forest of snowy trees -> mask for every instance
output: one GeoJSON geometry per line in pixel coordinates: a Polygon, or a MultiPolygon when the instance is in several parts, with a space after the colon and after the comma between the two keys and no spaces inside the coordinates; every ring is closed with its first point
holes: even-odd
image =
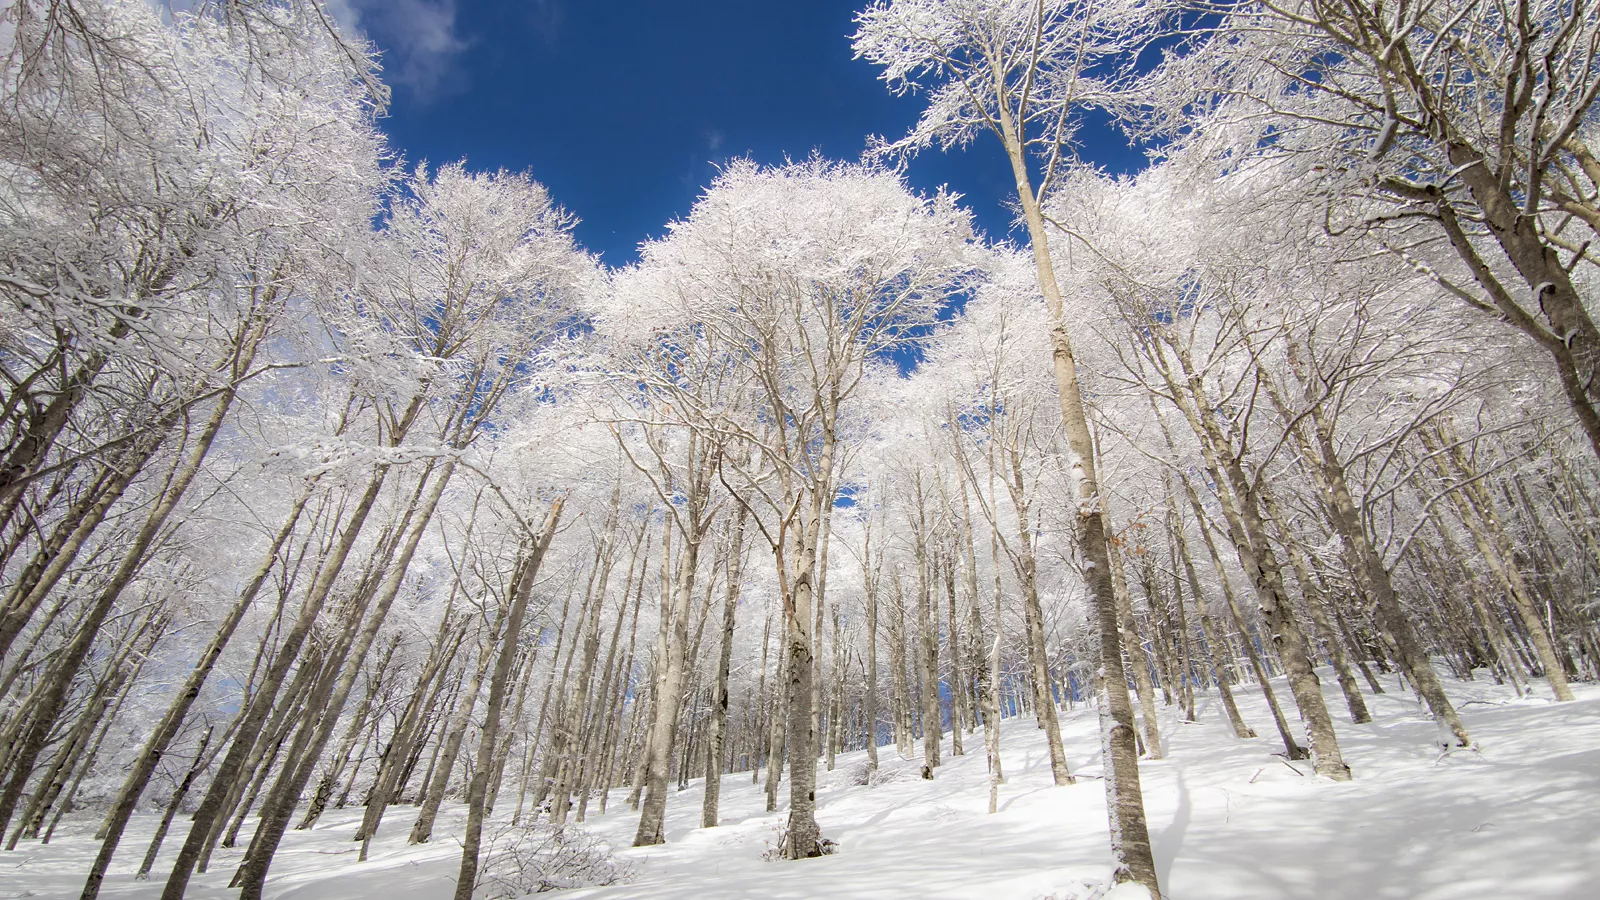
{"type": "Polygon", "coordinates": [[[280,843],[333,810],[359,808],[360,856],[381,832],[462,848],[454,897],[468,900],[508,827],[564,830],[625,815],[637,846],[661,844],[678,788],[704,778],[701,827],[719,825],[719,785],[759,783],[786,824],[772,854],[799,860],[836,849],[816,813],[817,779],[847,753],[911,760],[935,784],[953,754],[986,757],[991,813],[1007,790],[998,722],[1021,716],[1041,728],[1055,785],[1078,777],[1057,716],[1087,705],[1099,711],[1102,779],[1115,879],[1160,895],[1138,768],[1171,752],[1167,725],[1213,716],[1230,734],[1330,782],[1361,781],[1365,759],[1340,746],[1348,728],[1374,720],[1374,697],[1399,694],[1438,724],[1425,753],[1473,747],[1474,712],[1452,696],[1469,680],[1560,703],[1600,676],[1600,230],[1600,7],[1586,0],[877,0],[858,14],[853,50],[923,109],[910,133],[877,138],[863,161],[733,162],[633,265],[608,269],[574,241],[574,218],[529,174],[399,162],[378,127],[388,96],[372,49],[314,0],[214,0],[178,10],[143,0],[5,0],[0,33],[0,860],[77,823],[95,838],[73,872],[84,900],[136,877],[164,900],[221,866],[245,900],[263,897],[280,843]],[[999,142],[1011,166],[1016,242],[978,232],[962,197],[912,192],[899,167],[971,141],[999,142]],[[1139,175],[1113,179],[1079,159],[1080,131],[1091,115],[1152,154],[1139,175]]]}

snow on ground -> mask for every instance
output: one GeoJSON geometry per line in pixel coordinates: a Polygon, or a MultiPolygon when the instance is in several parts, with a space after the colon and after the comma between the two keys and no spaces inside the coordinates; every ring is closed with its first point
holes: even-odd
{"type": "MultiPolygon", "coordinates": [[[[1356,780],[1341,785],[1309,776],[1309,763],[1285,763],[1258,691],[1238,689],[1243,713],[1262,738],[1233,739],[1214,700],[1201,702],[1198,724],[1183,724],[1169,711],[1162,723],[1168,759],[1141,763],[1149,825],[1164,893],[1171,900],[1250,900],[1272,898],[1453,900],[1464,897],[1517,900],[1600,897],[1600,687],[1579,685],[1573,704],[1515,698],[1507,686],[1446,681],[1480,747],[1446,751],[1443,733],[1420,713],[1410,692],[1368,697],[1376,722],[1350,725],[1333,679],[1324,673],[1325,692],[1356,780]]],[[[833,772],[819,771],[818,815],[824,834],[841,845],[837,855],[803,862],[767,861],[762,855],[776,839],[782,815],[764,813],[764,794],[745,774],[724,778],[722,827],[699,829],[700,783],[669,797],[667,845],[629,849],[637,819],[616,791],[607,814],[585,826],[615,846],[637,873],[628,884],[565,893],[575,900],[740,900],[744,898],[949,898],[1087,900],[1101,897],[1110,868],[1096,713],[1081,707],[1063,714],[1063,736],[1078,785],[1052,787],[1045,740],[1030,718],[1002,723],[1004,784],[998,814],[987,815],[987,779],[981,732],[964,737],[968,755],[947,759],[931,783],[913,777],[918,763],[881,750],[883,769],[909,768],[908,778],[868,787],[851,783],[863,753],[844,754],[833,772]]],[[[273,900],[418,899],[448,897],[459,861],[460,807],[441,814],[435,843],[418,848],[405,843],[414,809],[391,807],[367,863],[356,862],[358,809],[330,811],[312,832],[290,832],[274,864],[266,895],[273,900]]],[[[26,844],[0,856],[0,898],[76,896],[94,847],[90,814],[67,821],[51,845],[26,844]]],[[[102,895],[110,900],[154,898],[185,830],[179,819],[149,882],[132,881],[157,817],[136,818],[102,895]]],[[[195,900],[223,899],[237,852],[219,851],[209,874],[197,877],[188,895],[195,900]]]]}

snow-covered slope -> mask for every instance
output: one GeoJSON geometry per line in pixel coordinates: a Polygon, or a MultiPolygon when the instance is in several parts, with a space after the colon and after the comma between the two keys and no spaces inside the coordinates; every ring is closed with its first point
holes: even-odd
{"type": "MultiPolygon", "coordinates": [[[[1574,704],[1519,699],[1486,681],[1447,684],[1480,745],[1477,750],[1444,750],[1444,736],[1388,678],[1389,694],[1369,699],[1376,722],[1361,727],[1339,719],[1339,737],[1356,780],[1341,785],[1308,777],[1309,765],[1283,762],[1258,692],[1238,690],[1245,717],[1264,737],[1238,741],[1203,700],[1197,725],[1164,719],[1167,759],[1142,763],[1147,814],[1164,891],[1171,900],[1530,898],[1600,897],[1600,690],[1580,685],[1574,704]]],[[[987,900],[1100,897],[1110,866],[1095,710],[1081,708],[1063,712],[1063,735],[1078,785],[1052,787],[1045,741],[1030,719],[1009,720],[1001,726],[1005,775],[998,814],[987,815],[987,778],[981,733],[966,737],[967,755],[947,759],[931,783],[914,777],[918,762],[882,751],[883,769],[907,768],[906,777],[869,787],[852,783],[864,753],[842,755],[834,772],[819,772],[819,822],[839,847],[837,855],[803,862],[767,861],[762,854],[776,838],[782,815],[764,813],[764,794],[745,773],[724,779],[722,827],[699,829],[700,782],[669,798],[667,845],[628,849],[637,818],[615,793],[607,816],[591,818],[586,827],[612,843],[637,872],[628,884],[564,894],[593,900],[741,900],[745,898],[981,898],[987,900]]],[[[460,846],[447,836],[422,849],[405,845],[410,808],[393,807],[366,863],[357,863],[352,835],[360,810],[332,811],[313,832],[290,832],[268,885],[269,898],[418,900],[449,896],[460,846]]],[[[94,846],[88,814],[48,846],[26,845],[0,856],[0,898],[75,896],[94,846]]],[[[138,820],[102,896],[151,899],[159,893],[162,862],[148,883],[131,880],[155,816],[138,820]]],[[[237,856],[219,854],[210,874],[197,879],[189,894],[197,900],[232,896],[225,886],[237,856]]],[[[459,834],[461,820],[451,810],[434,833],[459,834]]],[[[163,863],[181,840],[181,819],[163,855],[163,863]]],[[[1343,709],[1336,689],[1328,692],[1329,709],[1343,709]]]]}

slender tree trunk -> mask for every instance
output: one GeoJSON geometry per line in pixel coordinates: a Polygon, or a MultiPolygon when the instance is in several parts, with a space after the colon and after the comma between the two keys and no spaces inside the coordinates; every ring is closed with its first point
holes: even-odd
{"type": "MultiPolygon", "coordinates": [[[[635,596],[634,582],[638,581],[637,598],[634,603],[635,622],[642,597],[644,576],[640,564],[648,555],[648,529],[641,529],[633,550],[606,658],[602,666],[602,680],[584,742],[585,762],[580,773],[576,822],[584,822],[594,780],[597,775],[603,779],[602,790],[609,788],[609,768],[603,762],[610,757],[609,737],[614,717],[614,687],[618,680],[618,667],[623,661],[618,656],[620,640],[630,596],[635,596]],[[602,764],[598,766],[588,763],[597,756],[602,764]]],[[[519,791],[518,816],[513,819],[520,818],[521,798],[519,791]]],[[[629,657],[632,651],[632,640],[630,636],[629,657]]]]}
{"type": "MultiPolygon", "coordinates": [[[[633,684],[638,617],[642,604],[645,578],[641,569],[629,630],[629,642],[622,666],[619,670],[618,687],[614,692],[614,711],[607,724],[607,733],[613,735],[609,740],[603,772],[600,813],[604,814],[608,805],[610,790],[614,782],[614,766],[617,748],[631,738],[631,729],[624,735],[615,734],[615,730],[620,723],[633,684]]],[[[635,694],[632,718],[637,722],[641,705],[635,694]]],[[[623,765],[626,765],[626,749],[623,745],[623,765]]]]}
{"type": "MultiPolygon", "coordinates": [[[[405,513],[411,524],[403,545],[376,591],[372,609],[344,660],[343,673],[314,694],[308,708],[308,728],[319,718],[303,752],[288,757],[273,796],[264,806],[251,849],[234,880],[242,887],[241,900],[259,900],[269,866],[299,798],[315,767],[315,763],[337,725],[337,721],[361,667],[401,587],[411,561],[456,465],[454,457],[441,465],[420,507],[405,513]]],[[[396,536],[404,530],[404,520],[396,536]]],[[[426,469],[421,481],[428,480],[426,469]]]]}
{"type": "Polygon", "coordinates": [[[958,627],[955,576],[956,561],[953,553],[946,558],[944,568],[948,613],[948,646],[951,669],[950,683],[951,703],[952,756],[964,755],[961,731],[968,717],[964,702],[968,696],[961,663],[962,642],[958,627]]]}
{"type": "Polygon", "coordinates": [[[863,553],[863,561],[867,650],[865,659],[866,683],[862,702],[863,706],[862,715],[865,724],[867,757],[870,771],[876,772],[879,766],[877,725],[878,721],[878,653],[877,649],[879,568],[881,564],[881,555],[875,562],[872,551],[870,518],[867,522],[863,553]]]}
{"type": "MultiPolygon", "coordinates": [[[[1173,609],[1176,616],[1174,630],[1177,636],[1181,661],[1184,701],[1186,708],[1186,721],[1195,722],[1196,716],[1194,690],[1196,683],[1203,683],[1193,659],[1192,644],[1192,629],[1189,624],[1183,593],[1183,576],[1178,567],[1176,547],[1169,542],[1169,565],[1172,576],[1173,609]]],[[[1167,511],[1169,535],[1172,531],[1176,512],[1170,504],[1167,511]]],[[[1170,497],[1170,482],[1164,479],[1170,497]]],[[[1151,578],[1152,582],[1156,579],[1152,571],[1151,578]]]]}
{"type": "MultiPolygon", "coordinates": [[[[395,801],[403,788],[402,775],[408,771],[413,746],[418,740],[428,701],[437,695],[431,687],[437,675],[447,667],[454,652],[442,646],[448,639],[448,633],[441,627],[438,644],[434,647],[418,679],[418,684],[391,735],[388,749],[377,767],[362,820],[353,839],[363,844],[357,861],[365,861],[372,837],[376,834],[388,806],[395,801]]],[[[357,722],[364,720],[370,709],[371,692],[354,716],[357,722]]],[[[306,816],[308,825],[320,811],[315,799],[306,816]]],[[[332,779],[337,777],[338,771],[329,771],[323,782],[331,793],[332,779]]],[[[381,662],[374,678],[378,678],[385,668],[381,662]]],[[[319,788],[316,796],[325,800],[325,793],[319,788]]]]}
{"type": "Polygon", "coordinates": [[[906,668],[904,608],[904,599],[900,579],[898,573],[891,575],[895,599],[894,606],[889,622],[890,663],[891,673],[891,713],[897,752],[904,758],[910,755],[913,737],[910,725],[910,705],[908,675],[906,668]]]}
{"type": "Polygon", "coordinates": [[[41,844],[50,844],[55,828],[65,813],[72,811],[76,794],[84,779],[91,774],[100,749],[117,718],[132,686],[131,682],[123,690],[120,698],[104,721],[88,751],[78,763],[76,772],[71,783],[61,796],[53,816],[41,839],[41,844]]]}
{"type": "MultiPolygon", "coordinates": [[[[998,561],[998,548],[991,533],[991,549],[995,564],[993,585],[994,639],[989,649],[985,663],[980,669],[980,685],[989,781],[989,814],[997,813],[999,788],[1004,782],[1001,753],[1000,653],[1004,634],[1002,613],[1003,602],[998,561]]],[[[975,641],[981,636],[981,615],[978,610],[979,602],[975,551],[970,526],[966,530],[966,581],[972,604],[972,635],[975,641]]],[[[966,514],[966,489],[963,483],[963,510],[966,514]]],[[[964,521],[972,521],[968,515],[964,521]]]]}
{"type": "Polygon", "coordinates": [[[1243,720],[1235,702],[1230,684],[1229,668],[1223,656],[1225,645],[1217,630],[1199,581],[1184,537],[1182,523],[1174,520],[1172,530],[1173,541],[1198,612],[1215,682],[1228,720],[1236,736],[1242,740],[1258,736],[1243,720]]]}
{"type": "Polygon", "coordinates": [[[121,654],[102,678],[85,705],[84,711],[69,731],[50,765],[39,782],[16,828],[6,843],[6,851],[14,850],[22,837],[37,838],[45,818],[76,767],[78,756],[88,744],[98,725],[116,702],[121,688],[132,681],[122,664],[127,654],[121,654]]]}
{"type": "Polygon", "coordinates": [[[1287,522],[1278,516],[1276,505],[1267,491],[1262,491],[1261,497],[1267,518],[1275,524],[1279,539],[1288,556],[1312,620],[1323,640],[1354,724],[1370,722],[1371,718],[1359,689],[1358,684],[1345,656],[1341,642],[1328,616],[1320,591],[1312,578],[1310,567],[1300,549],[1296,538],[1289,530],[1287,522]]]}
{"type": "Polygon", "coordinates": [[[784,648],[780,654],[772,685],[772,695],[769,702],[769,724],[767,759],[766,812],[775,812],[778,807],[778,796],[785,756],[784,747],[787,737],[788,703],[788,661],[790,657],[788,649],[787,622],[782,625],[784,632],[780,639],[780,646],[784,648]]]}
{"type": "Polygon", "coordinates": [[[489,769],[486,764],[496,750],[500,716],[521,630],[532,588],[544,555],[554,535],[564,501],[559,497],[552,504],[541,532],[533,541],[514,580],[509,612],[494,667],[479,750],[480,763],[469,784],[467,799],[467,823],[460,869],[454,894],[455,900],[471,900],[477,879],[489,769]]]}
{"type": "Polygon", "coordinates": [[[173,793],[144,858],[134,878],[140,881],[146,880],[153,866],[165,837],[188,792],[203,769],[206,761],[205,753],[212,735],[212,728],[208,726],[202,736],[196,751],[195,758],[188,771],[173,793]]]}
{"type": "Polygon", "coordinates": [[[27,565],[17,575],[0,607],[0,660],[6,657],[13,642],[68,571],[116,502],[159,448],[155,441],[147,441],[130,448],[138,452],[125,453],[83,488],[80,498],[65,513],[62,520],[42,542],[27,565]]]}
{"type": "Polygon", "coordinates": [[[1031,696],[1035,703],[1034,713],[1046,736],[1054,783],[1059,786],[1074,784],[1076,780],[1070,772],[1061,739],[1058,716],[1051,691],[1044,634],[1042,607],[1038,596],[1034,557],[1031,550],[1025,550],[1022,579],[1022,598],[1024,603],[1026,636],[1031,649],[1029,655],[1033,688],[1031,696]]]}
{"type": "MultiPolygon", "coordinates": [[[[599,653],[601,620],[611,571],[614,566],[614,535],[618,500],[618,494],[614,492],[612,507],[605,526],[604,544],[599,553],[598,582],[580,613],[580,629],[583,645],[583,658],[579,665],[577,682],[562,717],[558,734],[552,742],[555,756],[561,757],[552,797],[551,822],[557,825],[564,824],[567,818],[574,783],[579,780],[583,749],[581,738],[584,718],[589,704],[590,684],[599,653]]],[[[621,622],[621,605],[617,616],[621,622]]],[[[623,604],[627,600],[625,587],[623,604]]]]}
{"type": "Polygon", "coordinates": [[[1273,631],[1271,635],[1308,733],[1317,773],[1340,782],[1352,776],[1343,759],[1314,668],[1305,652],[1306,640],[1288,602],[1279,564],[1260,517],[1258,489],[1250,481],[1207,402],[1198,375],[1191,370],[1187,354],[1180,348],[1174,348],[1186,382],[1188,397],[1174,390],[1180,407],[1196,432],[1207,467],[1217,485],[1217,494],[1231,538],[1244,571],[1251,580],[1263,615],[1273,631]]]}
{"type": "MultiPolygon", "coordinates": [[[[26,732],[20,749],[12,760],[12,779],[0,796],[0,834],[6,830],[39,753],[47,742],[50,730],[60,712],[73,678],[89,651],[100,629],[124,590],[148,559],[148,554],[168,519],[194,480],[231,406],[232,392],[226,392],[218,401],[210,418],[202,428],[189,452],[174,469],[159,498],[129,542],[117,567],[100,589],[75,634],[57,662],[56,675],[32,715],[32,725],[26,732]]],[[[157,428],[157,437],[150,438],[152,452],[164,429],[157,428]]],[[[144,451],[136,447],[131,453],[145,455],[144,451]]]]}
{"type": "Polygon", "coordinates": [[[471,715],[493,656],[491,650],[499,632],[492,627],[486,635],[470,681],[459,697],[445,737],[443,749],[425,789],[419,812],[408,839],[411,844],[427,843],[431,838],[433,825],[447,789],[466,733],[471,723],[471,715]]]}
{"type": "Polygon", "coordinates": [[[660,628],[664,640],[657,643],[665,655],[657,660],[661,670],[654,719],[646,752],[646,775],[640,822],[634,840],[634,846],[646,846],[665,842],[664,820],[672,753],[677,734],[687,666],[688,624],[700,547],[705,532],[696,521],[685,535],[676,578],[671,590],[672,603],[670,607],[664,605],[660,628]]]}
{"type": "Polygon", "coordinates": [[[1291,368],[1302,383],[1311,418],[1316,454],[1297,428],[1290,429],[1307,461],[1330,525],[1339,536],[1347,564],[1359,588],[1373,600],[1379,623],[1395,640],[1402,665],[1410,674],[1435,718],[1446,723],[1462,746],[1470,745],[1470,736],[1445,692],[1400,605],[1388,569],[1366,532],[1333,440],[1333,427],[1315,393],[1314,380],[1304,371],[1304,348],[1291,340],[1288,356],[1291,368]]]}
{"type": "Polygon", "coordinates": [[[1113,537],[1113,545],[1109,553],[1112,569],[1113,588],[1116,598],[1121,642],[1133,671],[1135,686],[1144,726],[1144,744],[1149,758],[1158,760],[1164,758],[1154,695],[1154,688],[1144,653],[1143,644],[1137,633],[1137,624],[1125,575],[1125,566],[1121,551],[1113,537]]]}
{"type": "Polygon", "coordinates": [[[722,626],[722,636],[713,692],[707,745],[705,773],[706,777],[701,819],[701,828],[717,827],[718,821],[721,777],[725,750],[725,729],[729,702],[728,685],[736,620],[735,615],[741,587],[741,567],[747,511],[742,505],[738,510],[729,542],[722,626]]]}
{"type": "MultiPolygon", "coordinates": [[[[375,470],[364,493],[351,513],[340,538],[324,559],[302,605],[301,612],[280,646],[277,655],[257,691],[245,708],[231,744],[195,814],[189,832],[162,893],[161,900],[182,900],[192,874],[236,782],[248,775],[243,765],[261,736],[262,725],[273,710],[277,692],[311,629],[380,492],[389,467],[381,464],[375,470]]],[[[421,410],[420,398],[413,402],[413,410],[421,410]]],[[[82,900],[92,900],[87,888],[82,900]]],[[[407,418],[414,419],[414,411],[407,418]]]]}
{"type": "MultiPolygon", "coordinates": [[[[816,748],[820,756],[821,750],[825,682],[822,669],[821,643],[825,619],[827,563],[830,541],[832,516],[830,506],[823,514],[817,552],[818,558],[814,592],[812,636],[813,640],[813,673],[811,683],[811,733],[816,736],[816,748]]],[[[828,727],[833,728],[830,721],[828,727]]]]}
{"type": "Polygon", "coordinates": [[[942,737],[939,681],[937,654],[938,639],[930,594],[937,574],[929,571],[933,563],[928,551],[926,518],[924,514],[922,485],[919,477],[916,484],[917,519],[911,523],[917,575],[917,639],[914,645],[919,679],[924,750],[923,777],[931,779],[940,763],[940,745],[942,737]]]}
{"type": "MultiPolygon", "coordinates": [[[[1523,623],[1527,635],[1538,657],[1553,694],[1558,702],[1570,701],[1574,698],[1566,679],[1563,665],[1530,590],[1517,564],[1509,541],[1499,523],[1497,512],[1487,491],[1471,469],[1457,442],[1444,447],[1447,441],[1424,430],[1420,433],[1425,447],[1437,458],[1443,454],[1463,485],[1451,493],[1451,499],[1485,561],[1502,585],[1523,623]]],[[[1443,463],[1438,463],[1443,478],[1443,463]]]]}

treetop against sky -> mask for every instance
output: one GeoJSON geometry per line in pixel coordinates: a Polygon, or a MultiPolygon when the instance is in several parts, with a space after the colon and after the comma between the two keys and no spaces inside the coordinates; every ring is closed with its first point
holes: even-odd
{"type": "MultiPolygon", "coordinates": [[[[878,78],[879,67],[853,57],[849,37],[865,0],[816,0],[787,4],[730,0],[581,2],[577,0],[339,0],[338,14],[364,31],[384,52],[385,79],[395,88],[389,114],[381,123],[399,154],[437,164],[465,159],[471,169],[528,171],[581,220],[576,237],[613,267],[633,261],[639,242],[662,234],[668,222],[684,216],[721,166],[742,155],[768,165],[819,153],[834,159],[856,160],[873,133],[898,139],[916,121],[923,99],[892,96],[878,78]]],[[[996,142],[979,140],[962,152],[922,154],[907,167],[911,184],[926,193],[945,185],[964,196],[983,231],[993,238],[1006,237],[1012,226],[1005,199],[1013,194],[1003,154],[996,142]]],[[[1119,135],[1091,129],[1085,133],[1084,155],[1114,173],[1138,169],[1143,160],[1119,135]]]]}

